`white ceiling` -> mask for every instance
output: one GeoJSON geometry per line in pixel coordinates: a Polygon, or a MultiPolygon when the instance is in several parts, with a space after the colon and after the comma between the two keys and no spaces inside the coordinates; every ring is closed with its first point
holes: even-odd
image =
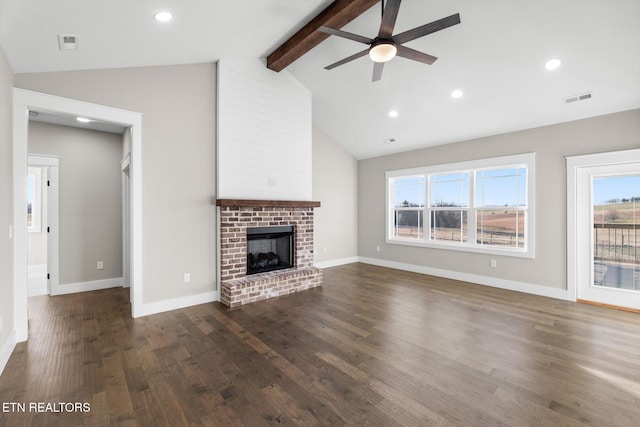
{"type": "Polygon", "coordinates": [[[122,135],[126,129],[124,126],[113,123],[100,121],[91,118],[89,122],[82,122],[78,121],[76,116],[72,116],[60,113],[53,113],[46,111],[40,111],[32,110],[30,113],[29,120],[32,121],[52,124],[85,129],[122,135]]]}
{"type": "MultiPolygon", "coordinates": [[[[371,83],[372,64],[366,56],[329,72],[322,68],[364,48],[361,44],[332,36],[287,69],[313,92],[313,122],[358,158],[362,158],[579,119],[640,107],[640,0],[404,0],[401,5],[396,26],[396,33],[460,12],[462,23],[406,45],[440,57],[431,67],[397,57],[386,65],[381,82],[371,83]],[[565,104],[562,98],[590,91],[594,92],[591,100],[565,104]],[[553,73],[544,69],[545,60],[556,57],[562,60],[563,66],[553,73]],[[457,87],[465,92],[461,99],[452,99],[449,93],[457,87]],[[392,108],[400,114],[394,120],[387,115],[392,108]],[[384,138],[396,138],[396,144],[383,144],[384,138]]],[[[0,43],[15,73],[210,62],[231,57],[265,57],[332,1],[323,0],[0,0],[0,43]],[[61,52],[58,48],[57,34],[78,34],[80,50],[61,52]],[[151,16],[159,9],[172,10],[174,21],[159,25],[151,16]]],[[[370,37],[377,34],[380,21],[380,8],[375,6],[343,29],[370,37]]]]}

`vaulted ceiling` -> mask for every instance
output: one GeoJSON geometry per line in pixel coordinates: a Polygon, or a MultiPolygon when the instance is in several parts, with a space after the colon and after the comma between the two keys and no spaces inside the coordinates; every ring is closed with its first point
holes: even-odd
{"type": "MultiPolygon", "coordinates": [[[[385,66],[383,80],[371,83],[371,62],[366,56],[328,72],[323,67],[363,49],[362,44],[331,36],[285,68],[313,92],[313,122],[356,157],[362,158],[596,116],[640,107],[640,2],[636,0],[429,0],[403,0],[397,20],[396,33],[460,12],[462,23],[406,44],[440,58],[431,67],[397,57],[385,66]],[[545,70],[544,63],[553,57],[562,60],[562,66],[554,71],[545,70]],[[592,99],[565,104],[564,98],[590,92],[592,99]],[[464,95],[457,99],[450,96],[453,89],[460,89],[464,95]],[[396,110],[398,117],[389,117],[389,110],[396,110]],[[395,143],[383,142],[393,137],[395,143]]],[[[0,0],[0,43],[15,73],[212,62],[221,58],[266,57],[327,6],[331,0],[93,0],[0,0]],[[79,51],[59,51],[57,34],[79,35],[79,51]],[[171,10],[175,19],[162,25],[151,18],[160,9],[171,10]]],[[[380,7],[376,4],[342,29],[374,38],[380,25],[380,7]]]]}

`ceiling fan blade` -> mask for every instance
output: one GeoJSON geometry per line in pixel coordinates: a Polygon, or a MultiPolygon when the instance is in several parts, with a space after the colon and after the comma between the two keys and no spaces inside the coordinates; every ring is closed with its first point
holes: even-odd
{"type": "Polygon", "coordinates": [[[380,38],[388,39],[392,37],[393,31],[396,21],[401,1],[402,0],[387,0],[387,3],[384,9],[380,28],[378,36],[380,38]]]}
{"type": "Polygon", "coordinates": [[[366,49],[362,51],[343,59],[328,66],[324,67],[326,70],[330,70],[337,67],[342,65],[359,58],[368,54],[368,49],[366,49]]]}
{"type": "Polygon", "coordinates": [[[381,79],[384,66],[384,62],[374,62],[374,66],[373,73],[372,82],[378,81],[381,79]]]}
{"type": "Polygon", "coordinates": [[[367,44],[371,44],[373,40],[369,38],[355,34],[336,29],[328,27],[322,26],[318,30],[325,33],[341,37],[362,43],[367,44]]]}
{"type": "Polygon", "coordinates": [[[397,45],[397,56],[398,56],[430,65],[438,59],[438,58],[428,54],[409,48],[405,46],[397,45]]]}
{"type": "Polygon", "coordinates": [[[460,14],[455,14],[415,28],[399,34],[393,37],[393,40],[398,44],[402,44],[416,39],[441,30],[460,23],[460,14]]]}

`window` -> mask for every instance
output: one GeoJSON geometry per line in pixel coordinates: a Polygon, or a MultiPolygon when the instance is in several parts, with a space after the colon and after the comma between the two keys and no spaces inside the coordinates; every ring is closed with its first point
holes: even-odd
{"type": "Polygon", "coordinates": [[[27,224],[28,232],[33,233],[37,233],[41,232],[41,218],[42,214],[41,209],[41,190],[42,176],[41,169],[37,167],[28,167],[27,186],[27,224]]]}
{"type": "Polygon", "coordinates": [[[394,223],[392,234],[395,238],[415,240],[421,240],[423,236],[424,213],[425,179],[422,175],[417,177],[405,177],[399,178],[393,181],[393,213],[394,223]]]}
{"type": "Polygon", "coordinates": [[[474,161],[387,172],[387,239],[388,243],[433,247],[517,256],[534,257],[533,232],[534,170],[535,154],[529,153],[474,161]]]}

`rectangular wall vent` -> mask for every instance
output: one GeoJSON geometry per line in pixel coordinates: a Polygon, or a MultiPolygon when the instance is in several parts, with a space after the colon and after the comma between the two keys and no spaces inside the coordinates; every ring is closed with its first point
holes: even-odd
{"type": "Polygon", "coordinates": [[[592,98],[592,94],[593,93],[589,92],[583,94],[571,96],[563,99],[565,103],[570,103],[590,99],[592,98]]]}
{"type": "Polygon", "coordinates": [[[74,35],[58,35],[59,46],[60,50],[78,50],[78,36],[74,35]]]}

